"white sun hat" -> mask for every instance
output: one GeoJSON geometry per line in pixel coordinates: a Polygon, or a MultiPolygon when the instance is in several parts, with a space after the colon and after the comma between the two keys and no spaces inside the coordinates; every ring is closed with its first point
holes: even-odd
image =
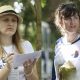
{"type": "Polygon", "coordinates": [[[19,16],[18,12],[17,14],[14,8],[10,5],[4,5],[0,7],[0,16],[3,16],[9,14],[15,15],[18,19],[18,22],[21,23],[22,23],[23,20],[21,16],[19,16]]]}

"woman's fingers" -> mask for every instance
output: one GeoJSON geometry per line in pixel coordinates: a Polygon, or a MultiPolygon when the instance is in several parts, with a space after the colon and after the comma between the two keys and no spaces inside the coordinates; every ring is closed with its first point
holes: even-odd
{"type": "Polygon", "coordinates": [[[30,66],[34,66],[35,62],[36,64],[36,59],[32,60],[34,61],[30,60],[26,61],[23,65],[24,65],[24,67],[30,66]]]}
{"type": "Polygon", "coordinates": [[[10,67],[13,61],[14,54],[12,53],[8,55],[7,56],[5,59],[5,61],[10,67]]]}
{"type": "Polygon", "coordinates": [[[36,59],[32,60],[34,61],[30,60],[26,61],[23,65],[24,65],[24,70],[25,74],[30,74],[31,73],[33,69],[35,64],[36,64],[36,59]]]}

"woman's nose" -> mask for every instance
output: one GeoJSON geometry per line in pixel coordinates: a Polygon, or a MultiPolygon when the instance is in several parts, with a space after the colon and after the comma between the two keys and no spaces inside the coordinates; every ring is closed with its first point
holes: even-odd
{"type": "Polygon", "coordinates": [[[11,20],[8,21],[9,25],[13,25],[13,21],[11,20]]]}

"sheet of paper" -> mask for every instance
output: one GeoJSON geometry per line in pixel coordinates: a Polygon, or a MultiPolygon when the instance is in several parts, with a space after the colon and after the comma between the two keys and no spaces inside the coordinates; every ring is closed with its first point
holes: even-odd
{"type": "Polygon", "coordinates": [[[41,55],[41,51],[34,51],[36,52],[25,54],[27,53],[23,54],[18,54],[14,55],[13,64],[13,66],[14,68],[19,66],[23,65],[24,62],[30,60],[28,59],[34,60],[35,58],[38,59],[41,55]]]}

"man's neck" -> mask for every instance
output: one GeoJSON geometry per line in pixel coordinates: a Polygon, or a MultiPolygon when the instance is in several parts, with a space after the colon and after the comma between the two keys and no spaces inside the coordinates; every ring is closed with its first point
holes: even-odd
{"type": "Polygon", "coordinates": [[[66,35],[67,39],[67,41],[71,43],[75,41],[78,37],[78,34],[76,33],[70,33],[66,35]]]}

